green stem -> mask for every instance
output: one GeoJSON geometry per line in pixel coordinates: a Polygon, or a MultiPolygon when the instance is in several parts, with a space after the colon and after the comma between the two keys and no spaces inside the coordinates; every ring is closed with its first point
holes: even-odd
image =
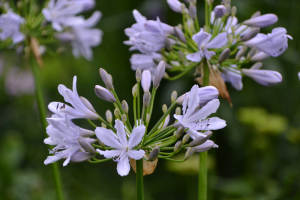
{"type": "Polygon", "coordinates": [[[203,152],[202,151],[199,155],[199,174],[198,178],[199,182],[198,187],[198,200],[206,200],[207,198],[207,151],[203,152]]]}
{"type": "Polygon", "coordinates": [[[137,200],[144,200],[144,194],[143,177],[143,159],[139,159],[141,160],[136,160],[136,184],[137,196],[137,200]]]}
{"type": "Polygon", "coordinates": [[[187,73],[197,65],[199,63],[192,63],[190,66],[185,69],[186,70],[181,73],[173,77],[165,78],[171,81],[176,80],[181,77],[187,73]]]}
{"type": "MultiPolygon", "coordinates": [[[[39,115],[40,120],[45,136],[48,137],[47,133],[46,132],[47,125],[46,116],[46,107],[42,90],[42,87],[39,75],[39,67],[36,62],[32,54],[30,58],[30,63],[35,82],[35,86],[36,100],[38,105],[39,115]]],[[[52,167],[53,175],[54,179],[55,187],[57,195],[57,199],[60,200],[64,200],[63,196],[61,180],[60,173],[57,162],[55,162],[51,165],[52,167]]]]}

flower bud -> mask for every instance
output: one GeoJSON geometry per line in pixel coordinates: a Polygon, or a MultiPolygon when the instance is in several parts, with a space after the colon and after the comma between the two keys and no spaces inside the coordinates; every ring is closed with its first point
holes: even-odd
{"type": "Polygon", "coordinates": [[[281,74],[275,71],[270,70],[266,70],[248,69],[241,69],[242,73],[251,78],[255,81],[262,85],[267,86],[273,86],[281,82],[282,81],[282,77],[281,74]]]}
{"type": "Polygon", "coordinates": [[[95,113],[97,113],[89,101],[85,98],[81,96],[80,98],[83,104],[91,111],[95,113]]]}
{"type": "Polygon", "coordinates": [[[174,147],[174,151],[175,153],[179,151],[181,149],[182,145],[182,141],[178,141],[175,145],[174,147]]]}
{"type": "Polygon", "coordinates": [[[237,11],[236,5],[235,7],[234,5],[231,9],[231,15],[234,16],[236,15],[237,11]]]}
{"type": "Polygon", "coordinates": [[[221,63],[227,60],[230,56],[231,51],[229,50],[231,49],[227,48],[220,54],[220,56],[218,60],[219,63],[221,63]]]}
{"type": "Polygon", "coordinates": [[[178,54],[179,60],[182,61],[186,58],[185,57],[182,51],[180,50],[179,49],[178,54]]]}
{"type": "Polygon", "coordinates": [[[172,103],[176,101],[177,97],[177,91],[173,91],[171,95],[171,101],[172,103]]]}
{"type": "Polygon", "coordinates": [[[211,137],[212,133],[213,132],[210,131],[206,132],[206,135],[201,135],[198,137],[193,141],[189,144],[189,147],[193,147],[203,144],[205,142],[211,137]]]}
{"type": "Polygon", "coordinates": [[[250,69],[260,69],[261,68],[263,64],[260,62],[258,62],[254,64],[250,69]]]}
{"type": "Polygon", "coordinates": [[[252,56],[250,60],[253,62],[256,62],[261,61],[271,56],[267,54],[261,51],[261,52],[256,53],[254,56],[252,56]]]}
{"type": "Polygon", "coordinates": [[[239,61],[242,56],[243,56],[245,52],[244,48],[241,48],[237,53],[235,59],[235,61],[239,61]]]}
{"type": "Polygon", "coordinates": [[[105,125],[102,121],[101,126],[101,127],[106,128],[107,127],[106,124],[105,125]]]}
{"type": "Polygon", "coordinates": [[[223,5],[219,5],[215,7],[214,10],[215,18],[220,18],[224,16],[226,12],[226,7],[223,5]]]}
{"type": "Polygon", "coordinates": [[[158,156],[160,151],[159,147],[155,147],[150,153],[149,158],[148,158],[150,162],[153,162],[158,156]]]}
{"type": "Polygon", "coordinates": [[[98,143],[103,147],[105,147],[105,144],[98,139],[100,138],[97,138],[98,143]]]}
{"type": "Polygon", "coordinates": [[[189,9],[189,14],[192,20],[195,21],[196,17],[197,17],[197,13],[196,6],[192,4],[190,4],[189,9]]]}
{"type": "Polygon", "coordinates": [[[258,16],[250,19],[243,22],[243,24],[250,26],[254,26],[262,28],[269,26],[277,22],[278,21],[278,17],[274,14],[266,14],[264,15],[258,16]]]}
{"type": "Polygon", "coordinates": [[[258,17],[262,14],[261,13],[260,11],[256,11],[251,17],[251,19],[254,18],[258,17]]]}
{"type": "Polygon", "coordinates": [[[132,93],[133,97],[136,97],[137,95],[137,91],[138,93],[137,88],[138,84],[135,84],[132,89],[132,93]]]}
{"type": "Polygon", "coordinates": [[[232,33],[235,33],[236,29],[235,25],[231,25],[231,29],[232,33]]]}
{"type": "Polygon", "coordinates": [[[112,120],[112,114],[110,110],[107,110],[106,113],[106,119],[108,123],[112,123],[113,118],[112,120]]]}
{"type": "Polygon", "coordinates": [[[195,152],[199,153],[202,152],[208,151],[210,149],[214,147],[214,148],[218,148],[218,147],[213,141],[209,140],[207,141],[201,145],[195,147],[195,152]]]}
{"type": "Polygon", "coordinates": [[[187,41],[184,35],[184,34],[181,29],[176,26],[174,28],[175,35],[181,42],[186,43],[187,43],[187,41]]]}
{"type": "Polygon", "coordinates": [[[229,15],[231,11],[231,5],[229,4],[225,4],[226,10],[226,16],[230,16],[229,15]]]}
{"type": "Polygon", "coordinates": [[[118,118],[120,114],[120,112],[119,108],[115,108],[114,113],[115,117],[118,118]]]}
{"type": "Polygon", "coordinates": [[[93,146],[87,141],[83,138],[78,138],[78,141],[82,148],[87,152],[92,153],[90,154],[95,154],[96,152],[93,146]]]}
{"type": "Polygon", "coordinates": [[[196,148],[194,147],[189,147],[191,148],[187,148],[189,149],[187,150],[185,155],[184,160],[188,160],[193,154],[194,153],[196,148]]]}
{"type": "Polygon", "coordinates": [[[144,70],[142,74],[141,84],[144,91],[144,92],[148,92],[151,86],[151,72],[148,70],[144,70]]]}
{"type": "Polygon", "coordinates": [[[125,124],[126,124],[127,119],[126,114],[123,114],[121,118],[124,125],[125,124]]]}
{"type": "Polygon", "coordinates": [[[150,104],[151,96],[150,92],[145,92],[143,96],[143,106],[144,108],[148,108],[149,104],[150,104]]]}
{"type": "Polygon", "coordinates": [[[232,34],[228,34],[228,41],[231,45],[234,41],[234,39],[232,34]]]}
{"type": "Polygon", "coordinates": [[[184,127],[182,126],[181,126],[177,129],[176,134],[176,139],[180,138],[184,131],[184,127]]]}
{"type": "Polygon", "coordinates": [[[260,28],[254,28],[250,30],[247,34],[242,37],[240,41],[245,42],[252,39],[260,32],[260,28]]]}
{"type": "Polygon", "coordinates": [[[189,140],[190,136],[191,135],[187,134],[183,137],[182,142],[184,144],[189,140]]]}
{"type": "Polygon", "coordinates": [[[167,111],[167,105],[165,103],[162,107],[163,114],[164,113],[168,112],[167,111]]]}
{"type": "Polygon", "coordinates": [[[174,11],[180,13],[182,13],[182,9],[181,6],[182,6],[180,2],[181,1],[175,0],[167,0],[167,2],[170,8],[174,11]]]}
{"type": "Polygon", "coordinates": [[[107,89],[109,90],[114,89],[113,85],[113,81],[111,75],[108,74],[104,69],[100,68],[100,75],[104,83],[105,84],[107,89]]]}
{"type": "Polygon", "coordinates": [[[173,50],[171,40],[169,38],[165,38],[164,43],[165,41],[165,46],[168,51],[172,51],[173,50]]]}
{"type": "Polygon", "coordinates": [[[140,82],[142,77],[142,73],[140,68],[139,67],[136,71],[136,81],[139,83],[140,82]]]}
{"type": "Polygon", "coordinates": [[[95,92],[98,97],[104,100],[112,103],[116,103],[117,101],[113,94],[110,91],[103,87],[98,85],[96,85],[95,88],[95,92]]]}
{"type": "Polygon", "coordinates": [[[165,72],[165,68],[166,66],[164,61],[160,61],[160,62],[157,67],[155,73],[153,81],[153,87],[155,87],[157,89],[163,77],[165,72]]]}
{"type": "Polygon", "coordinates": [[[251,49],[247,55],[247,59],[249,60],[253,57],[257,50],[256,47],[255,47],[251,48],[251,49]]]}
{"type": "Polygon", "coordinates": [[[148,112],[146,115],[146,119],[145,120],[146,124],[148,124],[150,120],[150,114],[148,112]]]}
{"type": "Polygon", "coordinates": [[[129,109],[127,102],[124,100],[122,102],[122,109],[123,109],[125,114],[127,114],[129,109]]]}
{"type": "Polygon", "coordinates": [[[181,115],[181,108],[179,107],[177,107],[175,111],[176,116],[177,115],[181,115]]]}
{"type": "Polygon", "coordinates": [[[82,162],[94,157],[95,157],[95,154],[90,154],[92,153],[77,151],[79,152],[74,153],[71,157],[70,162],[82,162]]]}

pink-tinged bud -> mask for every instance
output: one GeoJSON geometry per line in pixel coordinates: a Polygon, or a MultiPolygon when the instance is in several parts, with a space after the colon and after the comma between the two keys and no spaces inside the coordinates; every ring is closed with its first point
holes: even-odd
{"type": "Polygon", "coordinates": [[[224,16],[226,12],[226,7],[223,5],[219,5],[215,7],[214,10],[215,18],[220,18],[224,16]]]}
{"type": "Polygon", "coordinates": [[[153,87],[155,87],[157,89],[164,75],[166,66],[164,61],[160,61],[160,62],[157,67],[155,73],[153,81],[153,87]]]}
{"type": "Polygon", "coordinates": [[[104,100],[112,103],[116,103],[117,101],[113,94],[110,91],[103,87],[98,85],[96,85],[95,88],[95,92],[98,97],[104,100]]]}
{"type": "Polygon", "coordinates": [[[280,73],[275,71],[269,70],[250,69],[241,69],[242,73],[251,78],[255,81],[262,85],[267,86],[273,86],[281,82],[282,81],[282,77],[280,73]]]}
{"type": "Polygon", "coordinates": [[[181,4],[181,2],[177,0],[167,0],[167,2],[170,8],[174,11],[180,13],[182,13],[181,4]]]}
{"type": "MultiPolygon", "coordinates": [[[[207,87],[202,87],[198,89],[198,95],[200,98],[200,106],[204,106],[205,105],[210,101],[213,99],[214,99],[218,98],[219,94],[219,92],[215,87],[211,86],[205,86],[207,87]]],[[[181,105],[183,102],[187,94],[189,94],[189,92],[181,96],[177,99],[177,103],[181,105]]]]}
{"type": "Polygon", "coordinates": [[[148,70],[144,70],[142,74],[141,84],[144,91],[144,92],[148,92],[151,86],[151,72],[148,70]]]}
{"type": "Polygon", "coordinates": [[[250,19],[243,22],[243,24],[250,26],[254,26],[262,28],[269,26],[277,22],[278,21],[278,17],[274,14],[267,14],[263,15],[256,17],[250,19]]]}
{"type": "Polygon", "coordinates": [[[213,148],[218,148],[218,144],[217,146],[213,141],[210,140],[207,140],[206,142],[200,145],[195,147],[196,148],[195,151],[196,152],[198,153],[207,151],[212,148],[215,147],[213,148]]]}

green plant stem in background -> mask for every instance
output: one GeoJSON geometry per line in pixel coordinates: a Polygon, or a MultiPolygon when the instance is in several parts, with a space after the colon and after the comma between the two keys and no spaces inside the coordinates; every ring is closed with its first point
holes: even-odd
{"type": "Polygon", "coordinates": [[[143,176],[143,159],[139,159],[141,160],[136,160],[136,184],[137,196],[137,200],[144,200],[144,193],[143,176]]]}
{"type": "MultiPolygon", "coordinates": [[[[30,58],[30,63],[35,82],[35,93],[36,99],[38,106],[40,120],[45,136],[48,137],[47,133],[46,132],[47,125],[46,116],[46,107],[44,98],[42,90],[42,87],[39,75],[39,71],[40,69],[33,55],[31,55],[30,58]]],[[[54,180],[57,197],[58,200],[64,200],[63,196],[62,187],[59,169],[57,161],[51,164],[54,180]]]]}

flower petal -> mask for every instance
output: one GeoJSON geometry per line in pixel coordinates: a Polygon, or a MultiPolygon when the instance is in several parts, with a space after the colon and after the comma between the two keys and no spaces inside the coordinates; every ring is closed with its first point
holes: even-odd
{"type": "Polygon", "coordinates": [[[198,52],[186,55],[186,59],[194,62],[200,62],[202,58],[201,52],[199,50],[198,52]]]}
{"type": "Polygon", "coordinates": [[[98,149],[95,151],[97,151],[102,155],[107,158],[111,158],[121,155],[121,154],[123,150],[109,150],[103,151],[98,149]]]}
{"type": "Polygon", "coordinates": [[[128,156],[133,159],[135,160],[139,160],[142,159],[145,153],[145,151],[143,150],[129,150],[128,152],[128,156]]]}
{"type": "Polygon", "coordinates": [[[118,174],[121,176],[125,176],[129,174],[130,168],[129,160],[128,157],[126,157],[122,159],[118,162],[117,167],[118,174]]]}
{"type": "Polygon", "coordinates": [[[210,41],[206,46],[206,48],[220,48],[224,46],[227,42],[227,33],[225,32],[218,34],[215,38],[210,41]]]}
{"type": "Polygon", "coordinates": [[[217,99],[213,99],[204,106],[199,110],[195,112],[190,116],[186,118],[184,118],[184,121],[191,123],[203,119],[216,112],[220,104],[219,100],[217,99]]]}
{"type": "Polygon", "coordinates": [[[226,125],[226,121],[221,119],[217,117],[213,117],[196,123],[198,125],[194,128],[197,130],[216,130],[224,128],[226,125]]]}
{"type": "Polygon", "coordinates": [[[97,127],[95,131],[96,136],[98,137],[100,141],[104,143],[105,145],[116,148],[117,149],[123,149],[124,147],[117,139],[111,132],[112,132],[111,130],[101,127],[97,127]]]}
{"type": "Polygon", "coordinates": [[[116,121],[115,119],[115,127],[117,130],[117,134],[120,141],[123,146],[127,146],[127,139],[125,129],[123,122],[117,119],[116,121]]]}
{"type": "Polygon", "coordinates": [[[132,132],[129,137],[128,144],[129,149],[131,149],[136,146],[140,143],[145,133],[145,129],[146,129],[144,125],[141,125],[137,127],[132,130],[132,132]]]}

